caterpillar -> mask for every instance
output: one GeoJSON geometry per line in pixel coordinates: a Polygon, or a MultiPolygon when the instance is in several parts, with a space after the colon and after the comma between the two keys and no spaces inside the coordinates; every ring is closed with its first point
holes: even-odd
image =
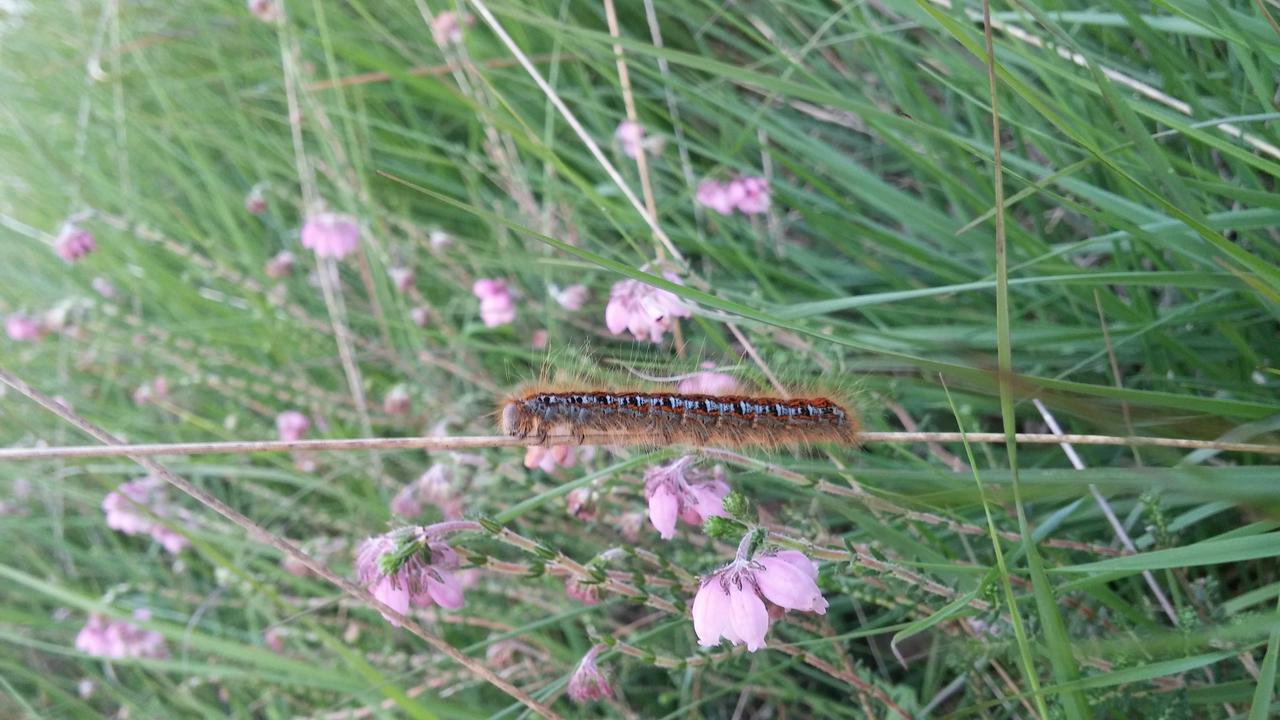
{"type": "Polygon", "coordinates": [[[665,445],[673,444],[716,447],[800,445],[819,443],[856,444],[859,424],[856,416],[845,406],[826,397],[788,398],[758,395],[714,395],[671,392],[582,389],[555,390],[534,386],[505,398],[500,411],[502,432],[509,437],[545,439],[556,433],[584,438],[588,434],[617,435],[616,444],[665,445]]]}

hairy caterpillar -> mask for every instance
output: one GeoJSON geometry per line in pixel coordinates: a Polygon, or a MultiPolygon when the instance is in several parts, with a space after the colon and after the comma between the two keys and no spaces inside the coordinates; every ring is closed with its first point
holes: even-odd
{"type": "Polygon", "coordinates": [[[702,446],[765,446],[823,443],[855,444],[859,427],[857,417],[843,405],[825,397],[786,398],[762,395],[715,395],[652,391],[622,391],[595,389],[550,389],[543,387],[531,387],[505,398],[500,411],[502,432],[511,437],[544,439],[557,433],[580,437],[598,433],[617,435],[617,444],[680,444],[702,446]]]}

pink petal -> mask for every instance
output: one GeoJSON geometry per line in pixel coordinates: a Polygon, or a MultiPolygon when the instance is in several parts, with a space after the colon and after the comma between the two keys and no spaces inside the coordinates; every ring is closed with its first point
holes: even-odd
{"type": "Polygon", "coordinates": [[[426,585],[431,598],[443,608],[452,609],[461,608],[464,604],[463,589],[456,579],[451,573],[437,569],[434,574],[439,576],[439,581],[433,575],[428,575],[426,585]]]}
{"type": "Polygon", "coordinates": [[[729,614],[729,598],[720,585],[719,577],[715,576],[701,587],[695,597],[692,609],[695,633],[699,640],[699,646],[712,647],[718,644],[726,627],[729,614]]]}
{"type": "Polygon", "coordinates": [[[795,566],[812,579],[816,579],[818,575],[818,568],[816,564],[801,552],[793,550],[782,550],[770,556],[795,566]]]}
{"type": "Polygon", "coordinates": [[[768,614],[763,602],[749,585],[743,588],[731,583],[729,589],[729,625],[747,647],[748,651],[753,652],[765,646],[764,638],[769,626],[768,614]]]}
{"type": "MultiPolygon", "coordinates": [[[[398,587],[394,586],[390,577],[384,575],[370,590],[374,597],[398,612],[402,615],[407,615],[409,608],[410,594],[407,587],[403,583],[398,587]]],[[[399,626],[399,622],[383,612],[383,617],[394,626],[399,626]]]]}
{"type": "Polygon", "coordinates": [[[692,491],[696,500],[696,510],[704,522],[707,517],[728,517],[723,508],[723,499],[729,490],[726,485],[723,490],[714,483],[705,483],[692,486],[692,491]]]}
{"type": "Polygon", "coordinates": [[[615,299],[609,301],[606,307],[605,320],[608,330],[613,334],[620,334],[627,329],[630,319],[630,315],[627,311],[622,300],[615,299]]]}
{"type": "Polygon", "coordinates": [[[652,524],[659,532],[661,537],[668,540],[674,537],[677,517],[679,513],[679,504],[678,499],[674,493],[664,485],[656,487],[649,499],[649,516],[652,524]]]}
{"type": "Polygon", "coordinates": [[[802,570],[789,562],[775,557],[766,556],[757,559],[764,566],[764,570],[756,573],[756,580],[759,588],[764,597],[779,606],[787,609],[825,613],[826,603],[813,579],[802,570]]]}

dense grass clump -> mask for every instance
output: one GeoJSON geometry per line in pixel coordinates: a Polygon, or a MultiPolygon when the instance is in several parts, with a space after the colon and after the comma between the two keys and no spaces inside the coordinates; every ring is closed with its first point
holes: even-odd
{"type": "Polygon", "coordinates": [[[983,3],[978,0],[663,2],[492,0],[178,2],[16,2],[0,8],[0,340],[0,578],[0,717],[709,717],[1265,718],[1280,712],[1275,690],[1280,644],[1280,258],[1279,7],[1269,0],[983,3]],[[528,449],[496,437],[500,398],[524,382],[569,378],[716,393],[749,386],[853,389],[865,441],[772,450],[640,446],[528,449]],[[76,417],[134,444],[368,438],[363,447],[60,458],[39,447],[103,444],[76,417]],[[378,438],[468,437],[404,450],[378,438]],[[1210,441],[1198,448],[1122,441],[1131,437],[1210,441]],[[1062,446],[1041,434],[1091,435],[1062,446]]]}

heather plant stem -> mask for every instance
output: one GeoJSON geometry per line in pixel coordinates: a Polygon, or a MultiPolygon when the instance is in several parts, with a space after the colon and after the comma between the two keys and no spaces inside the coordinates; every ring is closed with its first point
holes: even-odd
{"type": "MultiPolygon", "coordinates": [[[[227,454],[304,451],[405,450],[409,449],[448,450],[549,445],[615,445],[662,446],[666,444],[662,438],[630,436],[625,438],[609,434],[548,436],[544,441],[534,437],[482,436],[363,438],[326,440],[200,442],[182,443],[125,445],[109,447],[85,446],[27,448],[0,448],[0,461],[56,458],[172,455],[227,454]]],[[[1280,445],[1170,438],[1094,435],[1019,433],[1013,437],[1020,444],[1061,444],[1119,446],[1153,446],[1184,449],[1205,449],[1280,456],[1280,445]]],[[[887,443],[961,442],[962,434],[950,432],[866,432],[859,435],[861,445],[887,443]]],[[[1007,439],[1003,433],[974,433],[967,436],[971,443],[1003,443],[1007,439]]],[[[703,448],[698,451],[714,457],[723,451],[713,448],[703,448]]]]}
{"type": "MultiPolygon", "coordinates": [[[[444,640],[426,631],[421,625],[382,602],[366,590],[335,574],[327,567],[284,538],[274,535],[212,495],[171,471],[163,465],[144,456],[128,455],[132,460],[215,512],[245,530],[251,538],[271,546],[305,566],[310,571],[372,608],[396,620],[402,626],[482,679],[507,693],[531,709],[549,718],[559,718],[558,714],[494,673],[483,664],[465,655],[444,640]]],[[[36,390],[6,370],[0,368],[0,381],[27,397],[83,432],[105,444],[121,446],[120,440],[51,398],[36,390]]]]}

